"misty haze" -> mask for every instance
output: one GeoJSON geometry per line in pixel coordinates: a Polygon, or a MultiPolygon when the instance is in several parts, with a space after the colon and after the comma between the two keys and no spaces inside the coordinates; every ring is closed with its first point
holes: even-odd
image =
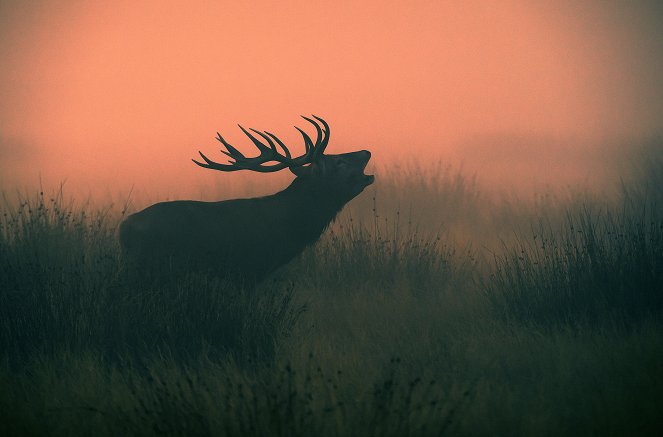
{"type": "Polygon", "coordinates": [[[0,435],[396,435],[657,435],[663,432],[663,29],[663,9],[655,2],[435,2],[181,3],[121,2],[64,5],[50,0],[33,4],[9,0],[0,5],[0,435]]]}

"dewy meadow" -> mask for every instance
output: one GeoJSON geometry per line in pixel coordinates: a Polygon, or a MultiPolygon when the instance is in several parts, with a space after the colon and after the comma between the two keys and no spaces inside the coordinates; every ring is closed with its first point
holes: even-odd
{"type": "Polygon", "coordinates": [[[166,281],[135,281],[123,265],[116,233],[120,222],[141,200],[92,207],[82,199],[70,199],[65,189],[6,194],[1,214],[0,260],[0,435],[375,435],[655,435],[663,429],[663,181],[661,142],[650,145],[635,171],[623,174],[622,183],[599,192],[580,189],[541,195],[530,201],[484,194],[474,176],[451,167],[412,164],[396,170],[376,169],[376,183],[348,206],[316,244],[255,288],[244,288],[218,278],[197,274],[166,281]]]}

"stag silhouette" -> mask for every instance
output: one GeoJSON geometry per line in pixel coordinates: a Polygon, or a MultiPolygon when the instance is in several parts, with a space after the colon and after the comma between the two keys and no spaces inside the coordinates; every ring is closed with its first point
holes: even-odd
{"type": "Polygon", "coordinates": [[[286,189],[275,194],[262,197],[208,202],[185,200],[158,203],[128,217],[121,225],[119,231],[120,244],[128,263],[139,270],[168,267],[171,272],[175,269],[182,271],[204,272],[249,283],[257,283],[301,253],[306,247],[316,242],[327,227],[346,204],[374,182],[374,176],[363,174],[372,153],[366,150],[334,155],[324,155],[331,134],[328,124],[320,117],[302,117],[314,126],[318,136],[314,143],[305,131],[295,126],[304,139],[305,154],[294,158],[285,144],[271,132],[249,129],[263,141],[239,125],[260,153],[255,157],[247,157],[217,133],[217,139],[227,149],[221,151],[232,160],[225,164],[214,162],[199,152],[203,162],[192,160],[201,167],[226,172],[245,170],[263,173],[273,172],[288,168],[296,177],[286,189]]]}

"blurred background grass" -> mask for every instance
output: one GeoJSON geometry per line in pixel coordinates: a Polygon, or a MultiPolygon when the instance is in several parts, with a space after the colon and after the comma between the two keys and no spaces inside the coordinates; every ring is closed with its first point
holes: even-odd
{"type": "Polygon", "coordinates": [[[119,255],[116,232],[120,219],[134,208],[129,201],[105,207],[68,200],[63,190],[4,196],[0,237],[0,431],[3,435],[146,434],[225,435],[561,435],[658,435],[663,427],[663,223],[661,142],[647,142],[615,176],[615,186],[600,191],[578,188],[544,192],[527,199],[483,192],[475,177],[443,163],[405,163],[401,168],[378,169],[376,184],[349,205],[317,244],[260,286],[248,291],[219,279],[195,276],[157,283],[138,283],[128,278],[119,255]]]}

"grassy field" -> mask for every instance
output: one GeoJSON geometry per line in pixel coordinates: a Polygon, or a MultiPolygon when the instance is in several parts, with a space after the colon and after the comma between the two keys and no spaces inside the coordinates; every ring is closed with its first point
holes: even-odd
{"type": "Polygon", "coordinates": [[[255,290],[243,290],[217,279],[194,276],[164,283],[135,282],[128,277],[120,259],[116,234],[122,208],[97,209],[68,202],[62,193],[25,195],[19,202],[4,201],[0,239],[0,435],[342,435],[355,436],[472,435],[660,435],[663,431],[663,228],[662,161],[648,160],[649,169],[626,183],[611,201],[580,193],[540,197],[536,202],[505,201],[481,194],[474,180],[448,167],[410,168],[378,174],[375,188],[354,201],[317,245],[255,290]]]}

